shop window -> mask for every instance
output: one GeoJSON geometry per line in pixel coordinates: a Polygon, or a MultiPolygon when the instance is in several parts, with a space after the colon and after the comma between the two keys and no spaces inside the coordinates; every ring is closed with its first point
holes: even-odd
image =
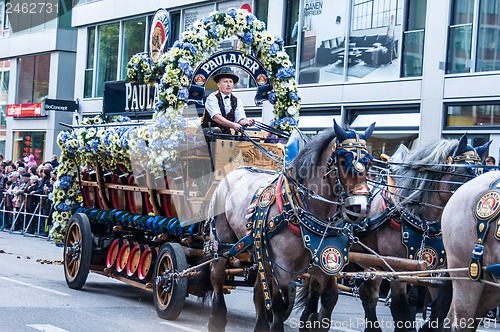
{"type": "Polygon", "coordinates": [[[44,98],[48,96],[50,67],[50,54],[46,54],[44,55],[40,55],[28,57],[23,57],[19,59],[19,73],[18,94],[17,99],[18,103],[28,103],[41,102],[44,98]]]}
{"type": "Polygon", "coordinates": [[[16,160],[21,159],[30,155],[31,154],[35,157],[35,161],[39,164],[43,162],[44,151],[45,143],[45,132],[23,131],[15,131],[14,134],[13,159],[16,160]]]}
{"type": "Polygon", "coordinates": [[[10,71],[1,71],[0,74],[0,92],[6,93],[7,92],[8,92],[9,83],[10,71]]]}
{"type": "Polygon", "coordinates": [[[353,9],[352,30],[361,30],[378,28],[387,27],[391,15],[395,14],[395,20],[394,24],[399,25],[401,24],[402,10],[403,1],[399,0],[354,0],[353,9]]]}
{"type": "Polygon", "coordinates": [[[500,104],[477,104],[475,105],[469,104],[467,105],[447,105],[446,110],[447,110],[446,125],[448,127],[483,127],[500,126],[500,104]]]}

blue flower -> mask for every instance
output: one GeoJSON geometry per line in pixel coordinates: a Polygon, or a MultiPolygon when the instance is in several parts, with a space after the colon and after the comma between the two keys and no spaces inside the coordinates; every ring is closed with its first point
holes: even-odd
{"type": "Polygon", "coordinates": [[[189,91],[186,87],[182,87],[181,89],[180,87],[178,94],[178,98],[182,100],[187,100],[189,95],[189,91]]]}
{"type": "Polygon", "coordinates": [[[253,38],[254,40],[253,34],[251,32],[248,32],[244,33],[242,40],[245,44],[252,44],[253,42],[253,38]]]}
{"type": "Polygon", "coordinates": [[[72,180],[70,176],[66,175],[61,178],[59,183],[59,187],[64,190],[68,189],[71,185],[71,180],[72,180]]]}
{"type": "Polygon", "coordinates": [[[272,56],[276,55],[278,51],[279,52],[280,51],[280,47],[277,43],[273,43],[270,48],[269,50],[269,54],[272,56]]]}
{"type": "Polygon", "coordinates": [[[227,10],[227,14],[232,17],[234,18],[235,16],[236,18],[237,12],[235,8],[231,8],[227,10]]]}
{"type": "Polygon", "coordinates": [[[276,76],[278,79],[291,78],[295,77],[295,69],[290,67],[286,68],[283,67],[279,69],[276,75],[276,76]]]}
{"type": "Polygon", "coordinates": [[[288,92],[288,95],[290,99],[297,102],[299,98],[297,92],[290,92],[292,91],[288,92]]]}
{"type": "Polygon", "coordinates": [[[168,128],[170,125],[170,121],[164,116],[160,116],[162,117],[158,117],[156,121],[157,126],[163,128],[168,128]]]}
{"type": "Polygon", "coordinates": [[[248,24],[255,20],[256,20],[256,18],[253,14],[249,14],[249,16],[248,14],[246,18],[247,24],[248,24]]]}
{"type": "Polygon", "coordinates": [[[268,99],[270,103],[274,105],[276,101],[276,94],[274,90],[272,90],[269,94],[269,95],[268,99]]]}
{"type": "Polygon", "coordinates": [[[70,210],[70,206],[67,204],[63,202],[59,204],[58,204],[56,208],[56,210],[60,211],[65,212],[70,210]]]}
{"type": "Polygon", "coordinates": [[[178,128],[183,129],[185,129],[187,127],[187,123],[185,118],[184,117],[179,115],[180,116],[177,116],[175,120],[175,124],[176,124],[178,128]]]}
{"type": "Polygon", "coordinates": [[[214,20],[213,16],[206,16],[208,17],[204,17],[202,20],[202,24],[203,23],[206,25],[212,23],[214,20]]]}

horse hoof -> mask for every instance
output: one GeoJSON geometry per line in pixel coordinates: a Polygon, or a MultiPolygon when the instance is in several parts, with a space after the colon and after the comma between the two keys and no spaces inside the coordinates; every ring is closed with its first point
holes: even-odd
{"type": "Polygon", "coordinates": [[[225,326],[221,327],[217,327],[209,320],[207,324],[207,328],[209,332],[225,332],[225,326]]]}

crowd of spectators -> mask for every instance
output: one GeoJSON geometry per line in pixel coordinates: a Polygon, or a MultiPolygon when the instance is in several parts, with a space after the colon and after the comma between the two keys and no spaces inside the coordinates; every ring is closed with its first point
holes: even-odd
{"type": "Polygon", "coordinates": [[[38,164],[32,155],[20,159],[16,161],[8,161],[4,160],[4,156],[0,153],[0,190],[2,199],[0,205],[0,226],[6,229],[11,229],[14,231],[23,231],[33,235],[37,231],[41,235],[45,234],[49,231],[51,221],[50,217],[52,206],[51,196],[53,185],[56,180],[56,171],[59,164],[56,155],[52,156],[51,160],[38,164]],[[49,218],[41,217],[39,219],[38,215],[49,216],[49,218]],[[19,217],[22,213],[23,218],[19,217]]]}

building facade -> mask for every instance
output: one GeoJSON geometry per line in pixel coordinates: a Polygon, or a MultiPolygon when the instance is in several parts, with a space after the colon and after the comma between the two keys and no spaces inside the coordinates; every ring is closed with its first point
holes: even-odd
{"type": "MultiPolygon", "coordinates": [[[[82,1],[72,3],[71,28],[62,22],[42,30],[8,33],[0,38],[0,74],[0,87],[9,86],[0,91],[0,105],[34,101],[41,95],[25,98],[23,78],[25,57],[34,57],[34,65],[49,62],[48,98],[78,100],[78,110],[67,120],[68,112],[50,112],[42,120],[7,118],[5,126],[0,115],[0,140],[4,137],[7,158],[18,158],[19,150],[16,146],[25,131],[44,133],[44,148],[47,155],[56,150],[54,140],[62,122],[77,122],[76,116],[93,115],[102,112],[104,82],[125,79],[127,61],[136,53],[148,51],[149,28],[154,12],[161,7],[169,11],[171,25],[168,46],[172,44],[190,24],[216,10],[224,11],[230,8],[248,8],[267,25],[267,30],[283,38],[286,50],[296,67],[301,103],[300,127],[307,132],[315,132],[331,126],[333,118],[361,131],[376,120],[377,126],[370,143],[375,155],[383,153],[391,154],[402,142],[410,147],[443,137],[458,138],[466,131],[473,146],[492,139],[489,153],[499,159],[500,137],[500,0],[447,0],[437,1],[415,0],[255,0],[207,1],[194,0],[130,1],[106,0],[82,1]]],[[[252,117],[262,117],[262,108],[254,105],[255,86],[243,78],[236,92],[245,102],[247,111],[252,117]]],[[[228,40],[226,47],[236,44],[228,40]]]]}

